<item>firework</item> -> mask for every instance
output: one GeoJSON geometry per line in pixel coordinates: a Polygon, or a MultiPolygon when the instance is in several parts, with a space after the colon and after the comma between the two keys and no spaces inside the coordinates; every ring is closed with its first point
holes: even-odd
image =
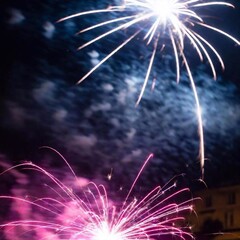
{"type": "MultiPolygon", "coordinates": [[[[159,185],[139,199],[132,196],[132,191],[146,164],[152,156],[151,154],[144,163],[123,202],[115,202],[109,199],[107,190],[103,185],[84,181],[77,177],[69,165],[70,169],[75,180],[81,188],[81,193],[77,194],[73,191],[72,187],[65,184],[59,179],[43,168],[31,162],[24,163],[10,168],[3,173],[15,171],[18,168],[30,169],[47,177],[53,185],[46,185],[48,190],[50,189],[49,195],[35,197],[31,197],[25,193],[23,197],[17,196],[0,196],[0,200],[12,200],[20,212],[25,210],[25,214],[20,214],[23,218],[9,221],[0,225],[8,239],[24,239],[28,238],[41,239],[94,240],[110,240],[157,239],[167,237],[178,239],[189,239],[194,238],[190,232],[190,227],[186,225],[185,219],[186,213],[192,211],[193,207],[192,203],[193,199],[181,201],[180,198],[186,199],[187,188],[175,191],[176,182],[172,181],[167,184],[163,189],[159,185]],[[35,213],[30,214],[29,208],[35,213]]],[[[34,186],[39,193],[39,186],[34,186]]]]}
{"type": "Polygon", "coordinates": [[[77,13],[66,17],[59,20],[60,22],[71,18],[95,14],[115,13],[114,18],[110,20],[103,21],[80,31],[81,33],[109,25],[117,24],[117,26],[112,28],[104,33],[80,46],[79,49],[82,49],[103,38],[118,31],[125,30],[131,27],[136,31],[124,41],[97,64],[77,82],[80,83],[85,79],[113,55],[126,45],[130,41],[143,33],[143,40],[145,40],[147,45],[152,44],[153,48],[148,67],[141,91],[137,100],[138,105],[144,93],[151,71],[157,51],[161,51],[169,42],[172,47],[175,58],[176,66],[176,77],[178,82],[180,77],[180,67],[181,59],[185,66],[190,80],[194,95],[196,105],[200,140],[199,152],[202,172],[204,175],[204,138],[200,104],[196,88],[191,71],[188,60],[185,54],[185,47],[186,43],[190,44],[196,52],[202,62],[204,58],[208,61],[212,71],[214,79],[216,79],[216,72],[214,64],[209,51],[213,53],[219,61],[224,70],[224,64],[220,55],[213,45],[196,30],[196,27],[201,28],[209,29],[232,40],[238,45],[240,44],[238,40],[221,29],[214,27],[206,23],[198,13],[200,8],[206,8],[220,5],[230,7],[234,7],[232,4],[220,1],[184,0],[125,0],[122,5],[109,6],[107,9],[100,9],[77,13]],[[115,16],[119,13],[119,17],[115,16]]]}

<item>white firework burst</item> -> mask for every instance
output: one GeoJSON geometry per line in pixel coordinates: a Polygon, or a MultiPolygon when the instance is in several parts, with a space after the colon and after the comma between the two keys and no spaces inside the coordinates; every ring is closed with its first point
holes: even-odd
{"type": "Polygon", "coordinates": [[[191,84],[194,95],[196,106],[199,129],[199,134],[200,142],[199,151],[201,167],[203,177],[204,171],[204,137],[200,103],[190,66],[187,58],[185,52],[190,50],[185,48],[186,42],[190,43],[202,62],[204,58],[209,62],[213,75],[216,80],[216,72],[213,60],[209,51],[213,53],[220,63],[224,70],[224,62],[220,55],[213,45],[196,30],[196,26],[201,29],[208,29],[213,31],[230,39],[238,45],[240,45],[240,42],[234,37],[219,28],[210,25],[198,14],[199,10],[209,8],[216,6],[235,7],[231,4],[223,1],[195,0],[125,0],[122,4],[111,6],[105,9],[99,9],[81,12],[68,16],[59,20],[59,22],[72,18],[77,17],[95,14],[117,13],[119,17],[115,14],[113,19],[104,21],[91,26],[79,32],[81,33],[103,27],[107,25],[111,26],[116,23],[117,26],[94,38],[79,47],[79,50],[84,48],[105,37],[118,31],[125,30],[131,27],[136,31],[128,37],[79,80],[78,84],[84,80],[106,61],[127,44],[142,33],[144,34],[143,39],[147,45],[152,44],[153,48],[143,85],[136,103],[140,102],[147,84],[149,78],[156,54],[158,49],[162,49],[164,45],[169,43],[172,47],[175,58],[176,66],[176,76],[178,82],[180,78],[180,69],[181,61],[185,65],[191,84]]]}

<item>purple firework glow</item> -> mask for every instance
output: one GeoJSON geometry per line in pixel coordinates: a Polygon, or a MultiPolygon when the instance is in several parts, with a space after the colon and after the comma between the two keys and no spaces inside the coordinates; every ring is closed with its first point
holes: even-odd
{"type": "Polygon", "coordinates": [[[47,178],[51,184],[45,184],[45,190],[41,192],[38,190],[40,186],[34,186],[39,193],[37,197],[30,196],[26,193],[15,196],[0,195],[0,200],[11,200],[14,207],[18,209],[19,217],[1,224],[4,235],[7,239],[22,239],[31,238],[38,239],[97,240],[104,240],[163,239],[170,239],[174,236],[175,239],[193,239],[190,229],[185,220],[186,214],[193,210],[193,199],[181,200],[179,199],[186,199],[186,194],[190,190],[186,188],[175,191],[176,182],[172,180],[162,188],[158,186],[154,188],[144,196],[139,198],[133,197],[132,191],[147,162],[152,158],[152,153],[146,160],[140,170],[123,202],[115,202],[109,199],[107,189],[101,184],[98,185],[85,179],[77,177],[72,169],[67,162],[66,162],[75,180],[70,184],[66,184],[61,180],[43,168],[31,162],[24,163],[9,168],[0,175],[13,172],[20,174],[17,169],[29,169],[47,178]],[[71,187],[76,184],[81,191],[79,195],[71,187]]]}

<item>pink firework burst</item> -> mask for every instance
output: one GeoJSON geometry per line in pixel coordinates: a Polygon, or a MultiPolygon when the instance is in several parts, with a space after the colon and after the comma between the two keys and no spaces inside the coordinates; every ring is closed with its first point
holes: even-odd
{"type": "Polygon", "coordinates": [[[15,171],[19,168],[29,169],[36,172],[48,178],[52,184],[45,185],[45,190],[39,192],[40,186],[34,186],[38,196],[36,197],[30,196],[25,193],[23,196],[11,196],[1,195],[0,200],[11,200],[14,206],[18,208],[19,217],[1,224],[0,225],[7,239],[52,239],[56,240],[60,239],[73,240],[129,240],[172,239],[173,235],[175,239],[193,239],[190,228],[186,223],[185,218],[193,209],[193,199],[179,200],[185,198],[189,189],[174,190],[177,182],[171,181],[163,188],[159,186],[154,188],[144,196],[138,198],[132,196],[132,191],[146,164],[152,156],[151,154],[144,163],[133,183],[127,195],[122,203],[112,201],[108,197],[107,189],[103,185],[84,181],[76,176],[69,164],[67,163],[80,189],[81,194],[77,194],[72,190],[72,185],[68,186],[62,181],[43,168],[31,162],[24,163],[7,169],[2,174],[9,172],[15,171]]]}

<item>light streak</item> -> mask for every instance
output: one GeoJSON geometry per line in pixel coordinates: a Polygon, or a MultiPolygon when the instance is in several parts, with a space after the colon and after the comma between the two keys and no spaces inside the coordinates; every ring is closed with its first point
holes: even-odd
{"type": "Polygon", "coordinates": [[[168,40],[172,46],[176,64],[176,78],[178,83],[180,78],[180,59],[182,59],[188,74],[194,94],[197,111],[197,115],[200,141],[199,150],[200,163],[203,177],[204,173],[204,134],[199,99],[189,63],[185,53],[185,48],[186,42],[192,46],[201,61],[205,58],[209,63],[214,79],[216,79],[216,72],[214,63],[208,50],[218,59],[223,70],[225,66],[220,55],[213,45],[196,30],[196,26],[205,29],[209,29],[228,38],[240,46],[240,43],[237,39],[226,32],[216,27],[207,24],[204,20],[198,13],[199,9],[215,6],[220,6],[235,7],[231,4],[223,1],[193,0],[126,0],[120,5],[111,6],[105,9],[98,9],[84,12],[80,12],[66,17],[59,20],[59,22],[76,17],[84,16],[93,14],[110,13],[115,13],[115,18],[98,23],[79,32],[81,33],[112,24],[118,23],[117,26],[80,46],[79,50],[84,48],[105,37],[118,31],[132,27],[138,29],[129,37],[96,65],[77,82],[80,83],[84,80],[113,55],[125,46],[128,42],[137,37],[140,33],[144,34],[143,40],[145,40],[147,45],[153,44],[152,54],[140,94],[137,100],[137,105],[141,101],[153,66],[155,56],[158,49],[165,45],[164,38],[168,40]],[[117,13],[121,16],[116,17],[117,13]]]}
{"type": "MultiPolygon", "coordinates": [[[[107,190],[103,185],[90,182],[81,188],[81,194],[77,195],[70,186],[66,185],[60,180],[43,168],[31,162],[23,163],[7,169],[2,174],[10,173],[19,169],[27,169],[42,174],[51,180],[52,185],[47,187],[51,190],[52,195],[44,195],[45,191],[42,191],[43,196],[34,197],[18,196],[10,196],[0,195],[0,201],[9,200],[28,206],[34,213],[33,218],[30,217],[29,210],[26,214],[26,219],[17,219],[0,224],[0,229],[4,230],[4,233],[13,231],[15,235],[15,239],[19,239],[16,234],[20,234],[20,240],[26,233],[29,238],[38,239],[94,240],[142,240],[159,239],[164,236],[174,237],[174,239],[193,239],[190,229],[185,220],[186,216],[193,210],[193,203],[194,199],[186,197],[187,192],[189,195],[189,189],[185,188],[178,190],[173,190],[176,186],[176,180],[172,179],[162,189],[159,185],[154,188],[144,196],[137,198],[133,196],[132,191],[135,186],[137,181],[146,165],[152,157],[152,153],[146,160],[140,170],[123,202],[114,202],[109,199],[107,190]],[[188,200],[179,200],[183,198],[188,200]]],[[[69,164],[67,163],[77,182],[79,180],[69,164]]],[[[37,192],[39,192],[39,186],[35,186],[37,192]]]]}

